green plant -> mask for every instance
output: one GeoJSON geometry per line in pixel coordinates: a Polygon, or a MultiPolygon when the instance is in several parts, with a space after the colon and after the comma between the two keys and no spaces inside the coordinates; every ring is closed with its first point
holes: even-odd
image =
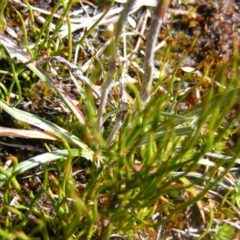
{"type": "MultiPolygon", "coordinates": [[[[100,21],[111,11],[111,7],[107,8],[77,42],[72,44],[72,26],[68,15],[75,1],[64,2],[59,0],[41,28],[35,31],[36,36],[35,49],[26,52],[2,33],[0,35],[0,42],[4,51],[3,57],[11,66],[9,76],[13,76],[13,84],[17,86],[19,98],[16,102],[4,101],[14,91],[12,87],[2,93],[1,108],[15,119],[36,127],[42,131],[25,129],[21,131],[6,129],[1,130],[2,136],[8,134],[13,137],[39,138],[58,142],[58,149],[52,150],[50,144],[46,142],[46,152],[34,156],[19,163],[17,158],[13,158],[13,166],[7,169],[0,167],[0,183],[4,191],[4,204],[1,213],[5,216],[0,234],[4,238],[36,239],[38,234],[45,239],[52,239],[51,232],[57,239],[90,239],[95,236],[101,239],[108,239],[114,232],[135,239],[138,233],[143,237],[156,237],[159,226],[166,226],[173,218],[176,225],[181,223],[176,219],[191,206],[197,206],[199,217],[204,224],[208,220],[205,197],[213,189],[219,186],[225,187],[222,181],[233,165],[238,162],[239,152],[231,155],[215,155],[206,159],[211,153],[220,154],[227,146],[226,139],[229,139],[240,113],[230,114],[240,99],[240,89],[231,87],[235,82],[237,76],[230,78],[228,84],[222,88],[217,88],[213,85],[209,86],[204,101],[184,111],[179,111],[178,104],[185,101],[204,82],[208,75],[201,76],[199,83],[192,87],[182,96],[173,88],[176,81],[179,89],[185,80],[193,78],[197,71],[183,68],[188,74],[180,76],[184,78],[177,82],[180,63],[173,63],[170,54],[165,56],[170,68],[174,67],[173,74],[161,77],[164,71],[156,77],[153,63],[155,59],[154,50],[162,22],[170,1],[159,1],[150,30],[145,52],[145,63],[142,87],[128,82],[129,77],[128,68],[118,55],[119,41],[123,38],[123,55],[127,60],[126,36],[120,33],[125,31],[124,24],[136,1],[127,1],[110,38],[89,62],[97,62],[102,68],[101,91],[86,75],[91,74],[91,63],[86,74],[82,70],[85,66],[72,63],[72,50],[77,51],[78,43],[87,46],[88,37],[100,21]],[[61,127],[50,121],[36,115],[17,108],[22,100],[21,82],[18,77],[27,67],[35,77],[46,83],[69,111],[69,123],[73,128],[61,127]],[[57,76],[66,79],[70,78],[79,94],[78,105],[61,86],[56,80],[57,76]],[[29,171],[37,168],[33,175],[38,177],[39,191],[32,191],[26,188],[21,189],[23,179],[32,179],[29,171]],[[78,184],[74,178],[76,173],[84,170],[89,179],[86,184],[78,184]],[[59,7],[63,7],[63,14],[56,22],[52,33],[51,24],[59,7]],[[66,49],[61,36],[67,35],[68,57],[54,56],[63,53],[66,49]],[[16,200],[11,206],[7,205],[14,196],[11,188],[15,189],[21,201],[16,200]],[[39,53],[46,49],[45,59],[38,60],[39,53]],[[79,127],[81,134],[66,129],[74,129],[75,124],[79,127]],[[36,221],[28,222],[28,216],[32,216],[36,221]],[[56,175],[52,174],[53,169],[61,172],[56,175]],[[87,170],[80,167],[88,162],[87,170]],[[16,68],[16,58],[20,63],[20,67],[16,68]],[[10,221],[13,214],[18,221],[10,221]],[[99,107],[95,102],[100,97],[99,107]],[[100,63],[104,60],[107,67],[100,63]],[[47,202],[47,208],[41,201],[47,202]],[[162,85],[168,90],[163,91],[162,85]],[[19,228],[24,229],[22,234],[19,228]]],[[[231,69],[234,73],[237,59],[233,59],[231,69]]],[[[26,1],[27,9],[31,12],[31,5],[26,1]]],[[[186,52],[182,61],[188,56],[186,52]]]]}
{"type": "Polygon", "coordinates": [[[221,226],[217,225],[215,231],[216,231],[214,235],[209,238],[213,239],[226,240],[233,237],[234,233],[234,229],[230,226],[225,223],[221,226]]]}

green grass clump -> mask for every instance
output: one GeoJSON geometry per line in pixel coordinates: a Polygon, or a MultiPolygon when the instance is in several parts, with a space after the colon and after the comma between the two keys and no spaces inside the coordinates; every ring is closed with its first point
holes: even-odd
{"type": "MultiPolygon", "coordinates": [[[[142,34],[148,34],[146,45],[141,43],[137,52],[133,52],[132,45],[139,45],[132,38],[133,31],[126,23],[127,17],[132,10],[136,11],[135,1],[129,1],[119,10],[120,14],[119,20],[114,23],[112,34],[103,35],[104,43],[95,40],[96,36],[106,29],[100,24],[108,24],[111,14],[115,15],[114,1],[98,13],[97,17],[86,14],[86,20],[75,25],[75,14],[82,9],[82,2],[57,0],[51,11],[41,11],[29,1],[25,1],[16,11],[15,16],[23,30],[21,34],[24,41],[17,45],[4,31],[5,25],[0,25],[1,61],[6,62],[6,69],[0,69],[1,78],[0,87],[1,92],[0,109],[14,122],[22,123],[23,128],[2,126],[0,132],[6,146],[22,149],[26,157],[24,161],[19,161],[18,154],[11,154],[6,158],[10,164],[3,163],[0,167],[1,216],[0,227],[0,235],[2,239],[109,239],[117,236],[122,239],[161,239],[178,233],[183,238],[192,237],[196,239],[226,239],[225,236],[237,236],[234,226],[234,219],[240,216],[239,209],[238,187],[234,173],[236,164],[240,164],[239,155],[239,143],[231,137],[238,137],[239,127],[239,115],[240,89],[236,83],[238,77],[238,52],[234,53],[232,59],[226,66],[219,64],[218,68],[212,70],[217,64],[193,67],[181,65],[190,55],[198,40],[195,36],[183,55],[177,60],[173,58],[173,46],[165,44],[163,49],[155,49],[170,0],[159,1],[152,18],[149,32],[145,29],[142,34]],[[7,137],[23,138],[39,140],[36,146],[13,145],[7,137]],[[24,16],[21,7],[29,13],[28,22],[24,21],[24,16]],[[156,70],[156,60],[162,64],[156,70]]],[[[9,19],[12,3],[4,3],[0,17],[9,19]]],[[[167,35],[169,30],[163,27],[162,35],[167,35]]]]}

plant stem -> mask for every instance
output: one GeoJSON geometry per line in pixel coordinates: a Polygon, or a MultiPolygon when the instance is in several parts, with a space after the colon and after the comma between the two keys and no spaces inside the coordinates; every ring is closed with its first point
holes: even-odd
{"type": "Polygon", "coordinates": [[[163,23],[163,20],[171,0],[160,0],[157,6],[154,14],[153,17],[146,45],[145,55],[144,70],[144,74],[142,82],[141,98],[144,105],[148,102],[149,99],[151,94],[153,78],[152,73],[153,69],[154,51],[157,41],[159,32],[163,23]]]}
{"type": "Polygon", "coordinates": [[[102,94],[100,102],[100,104],[98,112],[98,128],[101,132],[101,130],[103,123],[103,115],[107,101],[109,93],[111,89],[111,83],[113,79],[113,76],[115,72],[116,68],[116,54],[118,42],[118,39],[120,35],[122,29],[127,17],[133,6],[135,2],[135,0],[131,0],[126,3],[124,8],[121,14],[119,21],[116,23],[114,28],[112,40],[110,44],[110,48],[111,56],[110,55],[108,74],[107,78],[103,86],[102,94]]]}

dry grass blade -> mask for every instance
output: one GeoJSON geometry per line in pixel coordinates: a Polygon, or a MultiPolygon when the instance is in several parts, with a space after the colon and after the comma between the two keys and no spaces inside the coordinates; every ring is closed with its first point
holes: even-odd
{"type": "Polygon", "coordinates": [[[45,131],[49,134],[55,135],[57,139],[61,139],[63,138],[69,142],[69,143],[77,146],[90,152],[92,152],[87,145],[83,143],[80,139],[66,130],[60,127],[49,121],[43,119],[37,116],[21,110],[15,108],[11,106],[4,102],[4,101],[0,100],[0,107],[4,109],[7,112],[13,117],[16,119],[37,127],[44,130],[45,131]]]}
{"type": "Polygon", "coordinates": [[[13,128],[0,127],[0,136],[3,137],[9,137],[24,138],[41,139],[52,140],[56,141],[60,141],[60,138],[55,135],[52,133],[46,131],[30,130],[15,129],[13,128]]]}

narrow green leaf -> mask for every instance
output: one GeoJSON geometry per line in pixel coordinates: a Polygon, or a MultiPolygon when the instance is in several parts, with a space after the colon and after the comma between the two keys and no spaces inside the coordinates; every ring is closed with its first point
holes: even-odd
{"type": "MultiPolygon", "coordinates": [[[[0,174],[0,186],[2,186],[11,174],[12,175],[17,175],[25,172],[28,170],[43,164],[46,164],[59,159],[65,159],[67,158],[69,154],[68,150],[59,150],[47,153],[46,153],[33,157],[18,164],[16,167],[5,170],[3,169],[5,173],[4,174],[0,174]]],[[[77,149],[70,149],[72,158],[73,157],[80,157],[80,156],[92,161],[93,159],[93,154],[87,150],[77,149]]]]}

